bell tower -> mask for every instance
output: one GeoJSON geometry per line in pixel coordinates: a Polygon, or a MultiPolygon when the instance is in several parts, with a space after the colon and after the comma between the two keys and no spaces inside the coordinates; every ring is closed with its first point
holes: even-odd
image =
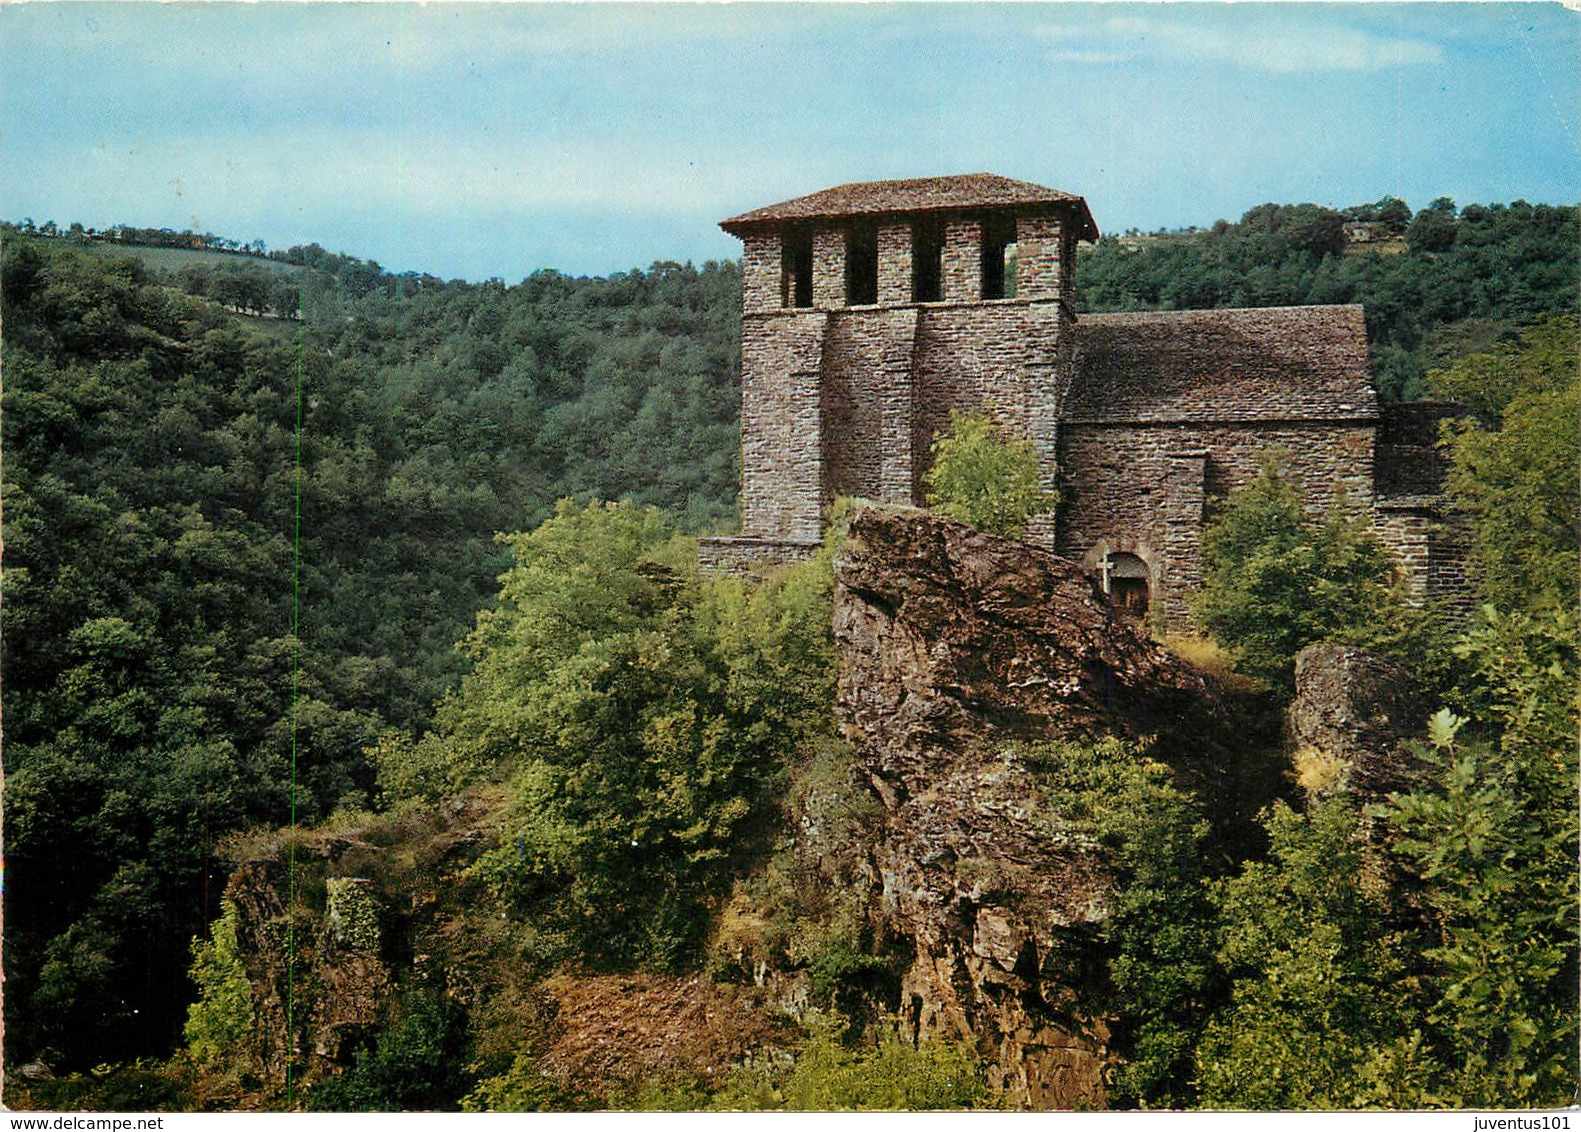
{"type": "MultiPolygon", "coordinates": [[[[932,439],[954,411],[986,411],[1005,428],[1033,440],[1053,480],[1060,409],[1070,382],[1076,243],[1099,235],[1085,201],[1077,195],[989,174],[847,184],[742,214],[720,224],[743,241],[742,374],[742,536],[706,541],[704,565],[741,570],[750,559],[786,560],[806,555],[820,540],[824,508],[838,494],[893,503],[918,504],[932,439]]],[[[1031,538],[1053,545],[1052,515],[1032,526],[1031,538]]]]}

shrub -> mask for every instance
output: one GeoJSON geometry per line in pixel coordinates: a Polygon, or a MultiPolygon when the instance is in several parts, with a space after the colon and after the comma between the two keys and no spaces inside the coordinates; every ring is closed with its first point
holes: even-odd
{"type": "Polygon", "coordinates": [[[403,999],[398,1023],[380,1033],[375,1045],[358,1050],[353,1065],[338,1076],[323,1081],[310,1094],[308,1107],[316,1111],[455,1111],[471,1083],[467,1071],[469,1042],[465,1014],[458,1005],[432,992],[411,992],[403,999]]]}
{"type": "Polygon", "coordinates": [[[1409,940],[1388,928],[1388,907],[1366,880],[1357,806],[1344,796],[1330,796],[1301,814],[1278,802],[1263,819],[1271,844],[1269,860],[1249,862],[1240,875],[1211,886],[1220,924],[1219,961],[1234,978],[1231,1001],[1208,1025],[1196,1053],[1201,1102],[1206,1106],[1260,1109],[1340,1108],[1426,1104],[1432,1100],[1422,1086],[1432,1071],[1412,1019],[1409,940]]]}
{"type": "Polygon", "coordinates": [[[1194,615],[1219,643],[1233,652],[1240,672],[1286,693],[1293,687],[1293,659],[1303,646],[1320,640],[1339,640],[1410,660],[1420,671],[1439,655],[1429,614],[1409,606],[1392,562],[1359,516],[1340,502],[1319,522],[1307,519],[1295,489],[1283,478],[1276,462],[1269,460],[1252,482],[1233,494],[1203,534],[1203,586],[1189,599],[1194,615]]]}
{"type": "Polygon", "coordinates": [[[914,1044],[892,1035],[865,1049],[845,1044],[836,1020],[824,1020],[798,1048],[792,1063],[737,1070],[711,1099],[709,1108],[731,1110],[857,1111],[918,1111],[999,1108],[1003,1098],[986,1080],[981,1060],[970,1046],[927,1038],[914,1044]]]}
{"type": "Polygon", "coordinates": [[[633,507],[567,505],[531,535],[512,537],[518,564],[504,577],[501,609],[483,615],[470,642],[478,667],[461,694],[442,711],[446,740],[485,751],[495,764],[516,768],[506,837],[476,868],[547,940],[563,939],[568,951],[538,957],[549,962],[576,955],[602,965],[642,964],[669,970],[690,964],[706,932],[708,917],[747,858],[761,850],[789,759],[797,747],[832,732],[834,657],[829,606],[832,572],[822,556],[753,586],[734,578],[695,578],[695,545],[672,542],[661,522],[633,507]]]}
{"type": "Polygon", "coordinates": [[[1062,834],[1089,838],[1107,851],[1118,885],[1102,929],[1114,1010],[1113,1045],[1126,1061],[1116,1080],[1117,1101],[1150,1106],[1179,1106],[1190,1099],[1191,1056],[1214,988],[1213,925],[1204,887],[1203,859],[1209,828],[1190,796],[1173,783],[1170,770],[1135,743],[1108,737],[1091,743],[1064,742],[1031,746],[1024,756],[1043,778],[1045,800],[1062,834]]]}
{"type": "Polygon", "coordinates": [[[196,1061],[206,1069],[217,1070],[236,1065],[242,1044],[252,1025],[252,992],[241,959],[237,938],[239,911],[229,899],[223,901],[221,917],[213,924],[209,940],[194,939],[191,977],[198,990],[198,998],[189,1008],[184,1031],[188,1049],[196,1061]]]}
{"type": "Polygon", "coordinates": [[[997,534],[1022,538],[1029,519],[1058,505],[1058,493],[1043,486],[1038,455],[1029,440],[1005,436],[992,420],[983,414],[952,412],[948,430],[934,437],[932,465],[924,479],[930,506],[945,516],[997,534]]]}

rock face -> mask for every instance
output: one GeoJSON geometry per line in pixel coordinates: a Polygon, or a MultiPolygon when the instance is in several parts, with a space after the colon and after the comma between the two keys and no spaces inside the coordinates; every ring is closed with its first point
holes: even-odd
{"type": "MultiPolygon", "coordinates": [[[[291,1100],[297,1104],[316,1083],[346,1066],[354,1050],[388,1022],[388,1010],[403,974],[442,986],[447,996],[463,999],[468,995],[467,979],[486,966],[470,954],[488,949],[487,933],[468,923],[467,947],[453,947],[439,956],[447,924],[440,897],[454,894],[460,903],[469,892],[456,876],[485,843],[481,831],[493,827],[500,800],[478,793],[396,819],[371,819],[365,827],[338,832],[308,831],[258,835],[231,875],[224,896],[237,910],[237,945],[250,989],[252,1017],[248,1035],[236,1051],[236,1068],[246,1090],[283,1099],[289,1080],[291,1100]]],[[[256,1098],[249,1093],[229,1099],[236,1107],[250,1107],[256,1098]]]]}
{"type": "Polygon", "coordinates": [[[1062,840],[1056,825],[1038,817],[1035,775],[1007,740],[1159,735],[1158,751],[1189,777],[1211,778],[1231,747],[1232,702],[1210,677],[1167,652],[1108,609],[1078,565],[924,512],[875,507],[857,515],[836,572],[835,632],[841,648],[839,716],[886,811],[874,862],[888,934],[906,941],[914,958],[903,980],[901,1014],[913,1033],[975,1040],[1017,1102],[1036,1107],[1102,1107],[1108,1031],[1092,1000],[1093,938],[1115,888],[1112,876],[1094,848],[1062,840]]]}
{"type": "MultiPolygon", "coordinates": [[[[262,1084],[282,1090],[290,1070],[295,1087],[310,1085],[343,1058],[358,1039],[376,1028],[393,982],[381,953],[378,911],[365,879],[331,879],[325,924],[303,907],[289,908],[282,896],[295,888],[285,856],[277,854],[242,861],[227,884],[226,897],[238,910],[237,940],[252,991],[252,1038],[239,1053],[250,1063],[249,1072],[262,1084]],[[341,930],[339,922],[349,920],[358,926],[354,934],[341,930]]],[[[298,884],[308,883],[321,868],[323,845],[310,845],[300,852],[318,859],[297,861],[298,884]]]]}
{"type": "Polygon", "coordinates": [[[1287,715],[1288,738],[1297,763],[1310,790],[1342,789],[1364,803],[1379,800],[1389,793],[1410,787],[1413,759],[1402,746],[1403,740],[1421,733],[1428,712],[1415,676],[1404,667],[1355,647],[1335,644],[1314,644],[1300,651],[1295,660],[1296,695],[1287,715]]]}

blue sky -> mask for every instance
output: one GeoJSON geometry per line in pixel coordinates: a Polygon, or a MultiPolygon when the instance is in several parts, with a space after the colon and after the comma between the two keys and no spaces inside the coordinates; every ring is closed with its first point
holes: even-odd
{"type": "Polygon", "coordinates": [[[1103,231],[1211,224],[1266,200],[1347,205],[1396,194],[1416,208],[1443,194],[1462,202],[1574,202],[1581,193],[1581,15],[1555,4],[696,4],[0,4],[0,218],[199,229],[278,247],[313,241],[402,270],[514,282],[540,267],[600,275],[663,260],[733,257],[740,246],[716,227],[721,217],[846,181],[987,170],[1085,195],[1103,231]]]}

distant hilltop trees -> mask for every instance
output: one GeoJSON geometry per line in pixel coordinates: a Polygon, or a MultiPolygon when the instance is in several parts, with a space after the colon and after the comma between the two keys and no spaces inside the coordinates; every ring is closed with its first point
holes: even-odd
{"type": "Polygon", "coordinates": [[[268,254],[264,241],[259,239],[244,243],[210,233],[196,233],[189,230],[177,231],[167,228],[145,228],[128,225],[115,225],[101,230],[75,223],[62,231],[53,220],[37,226],[30,216],[17,225],[22,232],[49,238],[64,238],[81,242],[98,241],[146,246],[177,248],[283,259],[282,253],[268,254]]]}

